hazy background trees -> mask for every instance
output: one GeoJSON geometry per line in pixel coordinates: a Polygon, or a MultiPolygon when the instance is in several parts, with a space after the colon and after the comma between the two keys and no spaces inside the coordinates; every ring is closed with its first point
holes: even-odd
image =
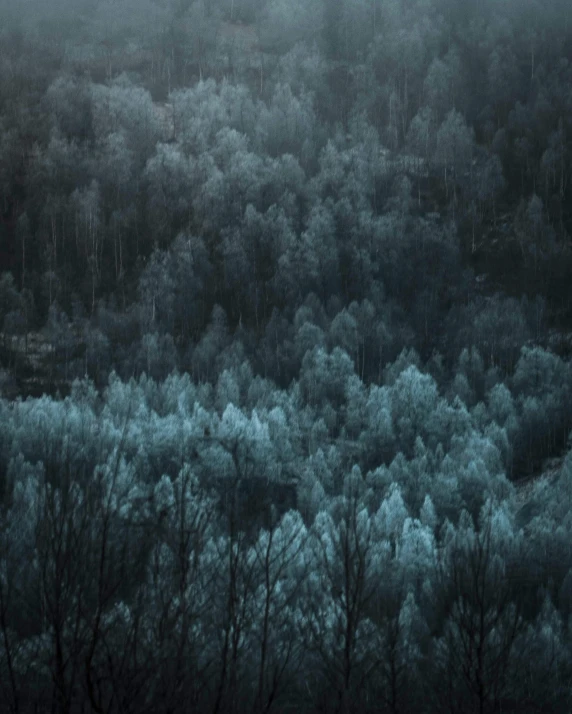
{"type": "Polygon", "coordinates": [[[14,712],[249,711],[429,712],[569,711],[571,678],[570,409],[571,29],[566,1],[509,2],[445,0],[319,0],[291,5],[280,0],[40,3],[30,0],[19,9],[0,1],[0,390],[29,400],[0,401],[0,695],[3,709],[14,712]],[[521,478],[542,472],[546,458],[559,459],[557,468],[522,497],[521,478]]]}

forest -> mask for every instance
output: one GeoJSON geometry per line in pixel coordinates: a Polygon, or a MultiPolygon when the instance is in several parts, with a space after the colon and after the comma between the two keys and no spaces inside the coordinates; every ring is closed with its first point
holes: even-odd
{"type": "Polygon", "coordinates": [[[572,13],[566,0],[0,0],[0,711],[23,714],[567,714],[572,710],[572,13]]]}

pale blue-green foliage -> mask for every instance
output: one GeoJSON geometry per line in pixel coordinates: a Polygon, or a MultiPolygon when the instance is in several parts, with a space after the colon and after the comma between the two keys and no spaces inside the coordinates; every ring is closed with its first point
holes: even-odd
{"type": "Polygon", "coordinates": [[[420,370],[420,359],[418,354],[413,348],[409,349],[405,348],[401,352],[397,358],[393,363],[386,365],[384,372],[384,384],[388,386],[393,386],[400,375],[412,366],[420,370]]]}
{"type": "Polygon", "coordinates": [[[215,391],[215,404],[221,415],[229,405],[240,406],[240,388],[234,375],[228,370],[224,370],[219,376],[215,391]]]}
{"type": "Polygon", "coordinates": [[[431,424],[427,430],[427,440],[430,447],[434,448],[440,443],[446,448],[450,448],[453,439],[458,439],[469,438],[475,428],[470,415],[465,404],[456,395],[450,404],[444,399],[440,399],[435,412],[435,417],[431,424]]]}
{"type": "Polygon", "coordinates": [[[324,348],[326,341],[324,332],[320,327],[309,321],[305,321],[298,329],[296,333],[294,345],[297,359],[301,362],[306,354],[315,347],[324,348]]]}
{"type": "Polygon", "coordinates": [[[362,431],[360,440],[364,443],[362,454],[370,458],[389,461],[389,469],[379,468],[366,476],[377,494],[383,492],[391,482],[400,483],[405,500],[415,512],[420,508],[426,493],[430,494],[441,516],[447,513],[451,515],[462,503],[474,513],[478,512],[486,493],[507,494],[508,485],[502,476],[510,450],[505,430],[497,426],[482,433],[488,422],[475,420],[462,401],[456,396],[451,403],[439,395],[436,384],[430,375],[422,374],[414,365],[409,365],[399,373],[389,387],[371,386],[365,409],[366,428],[362,431]],[[398,449],[402,450],[390,461],[391,455],[398,449]]]}
{"type": "Polygon", "coordinates": [[[422,524],[433,532],[437,526],[438,520],[434,505],[429,494],[426,494],[423,504],[420,511],[419,519],[422,524]]]}
{"type": "Polygon", "coordinates": [[[175,504],[175,497],[173,485],[171,480],[167,475],[163,475],[154,487],[153,492],[154,505],[157,511],[160,512],[165,509],[172,509],[175,504]]]}
{"type": "Polygon", "coordinates": [[[545,509],[558,524],[562,524],[569,528],[572,524],[572,515],[570,505],[572,502],[572,452],[569,452],[565,458],[558,476],[556,482],[546,489],[543,500],[545,509]]]}
{"type": "MultiPolygon", "coordinates": [[[[175,656],[173,637],[162,643],[159,625],[165,617],[173,634],[182,635],[187,615],[194,623],[186,645],[197,662],[220,661],[226,632],[240,633],[239,669],[260,662],[262,637],[268,636],[268,666],[280,663],[294,640],[301,662],[308,663],[321,647],[328,667],[341,663],[350,636],[352,668],[368,667],[381,659],[380,672],[394,656],[398,664],[400,687],[406,688],[409,674],[423,663],[428,636],[427,624],[439,585],[435,567],[439,557],[446,576],[458,557],[470,563],[468,556],[485,543],[492,554],[483,574],[494,595],[526,544],[538,569],[561,565],[557,586],[568,571],[570,519],[570,458],[551,492],[542,493],[546,512],[529,523],[526,535],[516,529],[511,489],[503,475],[508,426],[517,409],[509,391],[496,386],[487,395],[492,424],[454,397],[452,403],[440,395],[434,380],[409,364],[389,385],[365,387],[356,376],[351,358],[340,349],[329,354],[323,349],[307,354],[303,386],[282,392],[263,382],[248,390],[248,369],[230,367],[221,373],[212,398],[186,376],[171,375],[163,384],[147,377],[124,384],[112,375],[101,399],[89,383],[74,383],[72,397],[57,403],[46,398],[0,406],[2,456],[12,488],[10,527],[5,534],[11,555],[33,563],[35,531],[47,495],[55,495],[51,506],[58,517],[63,494],[43,489],[43,460],[61,452],[73,466],[92,465],[85,483],[72,483],[68,495],[73,506],[69,524],[74,524],[91,496],[118,525],[136,516],[157,525],[145,579],[137,592],[147,606],[141,621],[143,657],[158,651],[175,656]],[[200,488],[216,479],[253,476],[266,480],[299,477],[298,508],[278,519],[273,533],[221,535],[214,499],[200,488]],[[192,575],[179,581],[178,533],[194,532],[186,552],[192,575]],[[336,404],[345,438],[335,439],[325,423],[336,404]],[[374,459],[376,448],[382,456],[378,467],[364,475],[360,458],[374,459]],[[356,597],[356,621],[348,617],[347,597],[356,597]],[[231,563],[237,564],[236,583],[229,582],[231,563]],[[263,630],[266,605],[271,629],[263,630]],[[392,601],[393,615],[382,614],[392,601]],[[303,395],[313,395],[308,406],[303,395]]],[[[529,673],[535,688],[556,680],[554,671],[565,663],[563,624],[547,604],[519,641],[518,649],[539,661],[540,674],[529,673]]],[[[464,604],[458,599],[445,617],[444,638],[435,640],[435,667],[446,670],[464,643],[458,625],[464,604]]],[[[509,609],[493,624],[494,603],[486,613],[484,641],[489,657],[501,652],[513,611],[509,609]]],[[[134,614],[120,602],[104,615],[119,648],[134,614]]],[[[89,536],[95,539],[98,525],[94,520],[89,536]]]]}
{"type": "Polygon", "coordinates": [[[275,530],[273,540],[273,550],[276,554],[276,564],[282,561],[286,564],[283,573],[292,579],[290,584],[293,588],[297,583],[296,575],[304,570],[306,564],[305,557],[305,545],[308,535],[307,529],[299,513],[292,510],[283,515],[275,530]]]}
{"type": "Polygon", "coordinates": [[[454,517],[462,503],[459,480],[457,472],[456,461],[447,453],[443,459],[435,477],[435,485],[431,492],[431,497],[440,516],[454,517]]]}
{"type": "Polygon", "coordinates": [[[343,497],[348,501],[363,501],[365,495],[366,485],[361,470],[358,465],[354,465],[350,471],[345,476],[343,480],[342,493],[343,497]]]}
{"type": "Polygon", "coordinates": [[[536,515],[525,524],[523,529],[526,537],[530,566],[530,571],[535,580],[539,584],[552,580],[557,582],[565,577],[567,570],[567,564],[570,560],[570,508],[561,510],[568,510],[563,522],[559,522],[548,513],[542,512],[542,500],[539,502],[540,508],[536,515]]]}
{"type": "Polygon", "coordinates": [[[510,391],[503,383],[495,385],[487,394],[488,414],[500,427],[504,428],[507,434],[512,438],[519,428],[515,402],[510,391]]]}
{"type": "MultiPolygon", "coordinates": [[[[43,483],[44,473],[44,465],[42,461],[37,461],[34,463],[27,462],[21,452],[17,455],[9,459],[8,463],[7,474],[8,482],[13,485],[14,489],[11,496],[16,500],[16,491],[21,492],[21,484],[25,483],[29,484],[33,482],[39,484],[43,483]]],[[[30,506],[33,510],[34,504],[33,498],[30,502],[30,506]]]]}
{"type": "Polygon", "coordinates": [[[82,185],[85,181],[86,171],[86,161],[85,156],[76,140],[68,140],[57,132],[52,132],[46,149],[39,161],[39,167],[50,186],[57,186],[60,190],[65,186],[71,194],[75,187],[82,185]],[[84,180],[79,181],[80,174],[84,180]]]}
{"type": "Polygon", "coordinates": [[[338,433],[341,422],[339,411],[329,402],[328,402],[323,405],[321,411],[322,419],[326,426],[329,434],[332,435],[338,433]]]}
{"type": "Polygon", "coordinates": [[[460,113],[453,109],[447,115],[437,132],[436,139],[436,147],[434,159],[438,165],[455,173],[465,169],[470,159],[474,141],[474,131],[468,127],[460,113]]]}
{"type": "Polygon", "coordinates": [[[392,543],[395,548],[399,538],[402,532],[405,521],[409,514],[398,485],[394,483],[390,486],[388,494],[373,517],[376,531],[379,535],[378,537],[388,540],[392,543]]]}
{"type": "Polygon", "coordinates": [[[203,419],[208,416],[205,411],[202,418],[212,437],[204,440],[198,437],[197,446],[201,459],[201,470],[215,477],[263,477],[268,480],[278,479],[282,472],[282,464],[278,458],[267,422],[260,419],[255,409],[249,417],[232,404],[228,404],[221,418],[211,417],[206,424],[203,419]]]}
{"type": "Polygon", "coordinates": [[[269,179],[268,162],[250,151],[246,137],[233,129],[227,127],[217,133],[212,151],[199,157],[196,164],[195,183],[199,188],[194,194],[193,202],[194,218],[207,231],[229,229],[240,225],[247,205],[260,206],[262,192],[269,179]]]}
{"type": "Polygon", "coordinates": [[[489,439],[474,431],[468,438],[453,437],[450,454],[458,479],[459,489],[463,504],[472,514],[477,512],[485,497],[489,494],[493,494],[499,497],[507,497],[510,492],[510,485],[505,476],[501,455],[495,444],[489,439]]]}
{"type": "MultiPolygon", "coordinates": [[[[92,481],[100,484],[101,501],[105,511],[110,514],[116,514],[119,518],[128,519],[136,512],[148,515],[146,502],[148,494],[148,490],[144,483],[140,480],[134,463],[127,463],[116,447],[105,463],[100,464],[95,468],[92,481]]],[[[86,485],[88,491],[92,485],[89,481],[86,485]]]]}
{"type": "MultiPolygon", "coordinates": [[[[390,486],[394,481],[393,474],[389,467],[382,465],[367,473],[366,477],[366,483],[371,489],[374,495],[374,501],[378,507],[381,503],[390,486]]],[[[394,461],[400,460],[406,465],[406,461],[402,453],[397,455],[394,461]]]]}
{"type": "Polygon", "coordinates": [[[559,474],[551,481],[539,480],[532,489],[528,499],[529,514],[521,513],[521,522],[533,552],[547,574],[552,577],[558,572],[564,577],[563,569],[569,558],[566,544],[570,537],[569,533],[572,526],[572,515],[570,507],[572,496],[572,459],[569,454],[565,459],[559,474]]]}
{"type": "Polygon", "coordinates": [[[150,405],[158,414],[177,413],[180,418],[184,418],[192,414],[195,402],[199,401],[197,391],[188,373],[181,374],[172,374],[166,377],[166,379],[158,384],[159,389],[156,397],[156,401],[150,405]]]}
{"type": "Polygon", "coordinates": [[[565,362],[557,356],[538,347],[523,347],[511,382],[519,413],[519,421],[518,428],[524,436],[533,435],[536,440],[543,439],[548,443],[553,443],[556,437],[556,433],[569,418],[571,390],[569,386],[571,370],[570,363],[565,362]]]}
{"type": "Polygon", "coordinates": [[[338,348],[330,354],[318,349],[306,355],[301,384],[318,409],[303,405],[300,388],[295,384],[288,393],[270,388],[264,392],[264,404],[254,408],[247,388],[249,375],[233,366],[220,374],[214,400],[223,416],[218,416],[204,389],[194,386],[188,376],[172,375],[163,383],[144,376],[124,384],[113,374],[100,403],[94,391],[77,382],[72,398],[57,404],[45,399],[15,405],[8,421],[12,445],[9,456],[23,455],[24,461],[32,461],[54,449],[66,448],[76,462],[103,463],[120,443],[126,464],[132,465],[142,480],[156,482],[166,472],[173,478],[184,464],[190,462],[201,481],[221,478],[254,476],[268,480],[301,476],[298,492],[300,508],[310,523],[330,502],[331,496],[343,489],[344,475],[348,473],[347,456],[359,465],[364,456],[370,465],[376,457],[388,463],[359,478],[371,489],[367,501],[372,512],[381,508],[392,482],[399,484],[400,496],[410,513],[419,513],[428,495],[438,521],[465,505],[475,516],[487,495],[506,498],[510,489],[502,478],[503,466],[499,448],[506,448],[506,435],[501,428],[484,434],[459,399],[451,404],[439,395],[433,379],[410,366],[400,373],[391,387],[363,386],[357,377],[350,357],[338,348]],[[414,439],[402,453],[394,453],[405,437],[414,439]],[[341,426],[343,438],[334,445],[330,435],[341,426]],[[417,433],[403,434],[417,424],[417,433]],[[333,404],[339,404],[342,410],[336,413],[333,404]],[[54,425],[66,424],[64,431],[54,425]]]}
{"type": "Polygon", "coordinates": [[[103,137],[113,133],[120,132],[124,133],[130,149],[139,154],[148,155],[151,149],[155,146],[161,135],[161,129],[159,120],[153,107],[152,97],[148,91],[132,85],[125,75],[121,75],[108,85],[96,84],[91,84],[91,105],[94,129],[97,137],[103,137]]]}
{"type": "Polygon", "coordinates": [[[218,167],[223,173],[223,185],[226,189],[228,199],[232,200],[229,189],[235,189],[241,201],[239,205],[244,210],[248,203],[256,203],[257,191],[261,183],[265,178],[265,162],[263,158],[249,150],[249,141],[243,133],[226,126],[217,131],[212,152],[218,167]]]}
{"type": "MultiPolygon", "coordinates": [[[[282,207],[278,208],[275,203],[262,213],[252,203],[248,203],[238,225],[231,225],[222,232],[223,251],[225,262],[225,278],[228,286],[240,291],[249,290],[252,280],[251,272],[253,259],[255,269],[260,268],[255,257],[258,253],[262,253],[273,265],[278,263],[280,256],[284,254],[295,239],[292,222],[282,207]]],[[[278,198],[281,191],[289,192],[287,179],[282,186],[273,186],[278,198]]],[[[268,167],[269,172],[278,167],[268,167]]]]}
{"type": "Polygon", "coordinates": [[[123,450],[127,457],[131,458],[140,451],[144,444],[143,437],[149,417],[149,410],[147,406],[142,386],[132,379],[127,383],[122,382],[116,375],[111,374],[108,385],[104,392],[104,406],[101,413],[101,421],[102,427],[116,442],[123,441],[123,450]]]}
{"type": "Polygon", "coordinates": [[[367,400],[364,407],[363,417],[366,422],[366,427],[359,437],[367,454],[373,457],[377,454],[381,456],[388,453],[395,443],[395,436],[391,408],[391,393],[388,388],[375,385],[371,385],[368,391],[367,400]]]}
{"type": "Polygon", "coordinates": [[[514,513],[510,506],[510,502],[488,497],[482,507],[479,516],[479,527],[482,532],[488,529],[492,551],[506,559],[508,559],[523,544],[523,532],[516,529],[514,513]]]}
{"type": "Polygon", "coordinates": [[[483,465],[484,469],[492,475],[500,475],[503,471],[499,450],[488,438],[476,431],[473,431],[462,437],[453,437],[451,445],[450,453],[460,466],[466,465],[478,459],[483,465]]]}
{"type": "Polygon", "coordinates": [[[250,667],[262,667],[262,644],[264,641],[265,651],[264,667],[273,669],[288,660],[293,648],[299,650],[302,643],[296,641],[295,618],[294,609],[289,597],[289,592],[284,586],[284,581],[279,580],[268,587],[261,583],[247,603],[246,614],[249,624],[246,641],[241,652],[244,664],[250,667]]]}
{"type": "Polygon", "coordinates": [[[311,183],[311,190],[324,198],[331,196],[344,200],[357,211],[370,209],[370,200],[374,192],[376,175],[381,173],[379,161],[379,143],[377,132],[367,122],[363,115],[353,117],[351,135],[345,135],[339,132],[334,139],[329,139],[319,156],[320,171],[311,183]]]}
{"type": "Polygon", "coordinates": [[[475,399],[475,394],[469,383],[467,376],[461,372],[457,372],[453,380],[450,390],[451,394],[457,397],[468,407],[473,406],[475,399]]]}
{"type": "Polygon", "coordinates": [[[13,433],[12,450],[15,454],[22,453],[33,460],[37,460],[44,449],[49,449],[54,440],[56,429],[61,429],[61,425],[63,413],[63,404],[45,396],[39,400],[28,400],[16,403],[12,412],[13,433]]]}
{"type": "Polygon", "coordinates": [[[16,562],[25,563],[32,559],[36,541],[36,527],[41,517],[43,508],[42,487],[44,481],[42,464],[38,463],[34,466],[24,461],[21,455],[15,459],[11,460],[9,466],[9,478],[13,484],[10,513],[10,517],[6,523],[4,533],[6,551],[16,562]]]}
{"type": "Polygon", "coordinates": [[[470,409],[470,413],[472,421],[475,426],[480,429],[484,429],[491,424],[488,411],[486,404],[482,401],[480,401],[470,409]]]}
{"type": "Polygon", "coordinates": [[[323,485],[316,473],[310,468],[306,466],[303,471],[297,487],[297,504],[298,508],[304,517],[309,523],[313,522],[317,514],[323,509],[327,507],[328,499],[323,485]]]}
{"type": "Polygon", "coordinates": [[[195,379],[200,378],[207,377],[213,373],[214,363],[216,359],[230,342],[226,312],[219,305],[215,305],[211,315],[211,319],[207,328],[193,352],[192,357],[192,365],[195,379]]]}
{"type": "Polygon", "coordinates": [[[129,417],[133,418],[137,413],[141,413],[139,410],[145,407],[145,397],[141,382],[138,384],[133,378],[127,382],[122,381],[114,371],[109,375],[108,384],[103,393],[104,408],[107,418],[120,427],[129,417]]]}
{"type": "Polygon", "coordinates": [[[289,417],[283,407],[255,410],[249,415],[233,404],[227,404],[221,418],[206,410],[195,400],[191,408],[190,397],[195,392],[187,378],[173,377],[162,385],[145,378],[125,384],[112,375],[103,396],[103,406],[97,414],[91,397],[75,401],[69,398],[60,403],[47,398],[14,404],[9,420],[11,439],[10,449],[5,455],[6,460],[21,453],[25,461],[34,462],[56,457],[67,461],[74,467],[95,465],[100,457],[104,459],[119,443],[126,460],[134,463],[141,476],[150,475],[159,478],[164,469],[177,470],[190,456],[193,448],[199,451],[201,473],[216,477],[236,474],[231,452],[235,451],[242,476],[255,475],[275,479],[286,469],[293,473],[300,447],[290,439],[289,417]]]}
{"type": "Polygon", "coordinates": [[[97,143],[97,162],[94,168],[96,176],[103,186],[112,186],[116,191],[118,196],[123,194],[126,198],[131,195],[132,187],[130,183],[133,177],[135,158],[135,154],[129,147],[125,134],[120,130],[100,137],[97,143]]]}
{"type": "Polygon", "coordinates": [[[213,79],[198,82],[194,87],[173,91],[169,97],[174,109],[178,140],[188,153],[197,154],[205,152],[212,146],[216,133],[224,127],[230,127],[252,138],[254,133],[260,108],[253,100],[246,85],[235,84],[225,81],[217,84],[213,79]]]}
{"type": "Polygon", "coordinates": [[[314,146],[314,135],[316,128],[316,119],[313,107],[313,100],[312,95],[304,91],[300,92],[299,96],[295,96],[288,84],[276,84],[272,98],[267,105],[262,105],[258,119],[256,131],[256,146],[263,148],[262,152],[274,157],[284,154],[291,154],[295,156],[302,156],[306,161],[312,158],[311,150],[314,146]]]}
{"type": "Polygon", "coordinates": [[[245,400],[245,407],[250,409],[255,407],[262,408],[266,408],[274,403],[275,395],[275,387],[272,381],[256,374],[253,378],[248,388],[245,400]]]}
{"type": "Polygon", "coordinates": [[[170,476],[165,475],[154,485],[152,493],[152,501],[155,514],[161,516],[166,527],[170,527],[176,532],[182,528],[186,533],[191,531],[201,538],[194,541],[194,548],[200,548],[205,540],[213,533],[214,524],[208,519],[214,506],[214,501],[201,487],[197,476],[189,465],[185,465],[173,480],[170,476]]]}
{"type": "Polygon", "coordinates": [[[428,627],[424,619],[421,611],[412,592],[408,592],[401,607],[398,618],[399,634],[399,661],[402,666],[406,666],[408,671],[415,671],[424,658],[421,649],[421,644],[427,637],[429,633],[428,627]]]}
{"type": "Polygon", "coordinates": [[[513,451],[511,442],[505,428],[499,426],[495,421],[486,425],[484,432],[485,438],[495,445],[501,456],[503,465],[507,470],[510,465],[512,457],[513,451]]]}
{"type": "Polygon", "coordinates": [[[345,391],[346,404],[345,419],[345,433],[356,439],[361,437],[366,426],[366,407],[368,391],[360,378],[356,374],[347,380],[345,391]]]}
{"type": "Polygon", "coordinates": [[[284,282],[289,287],[285,294],[295,296],[297,300],[312,291],[323,291],[330,280],[336,281],[338,266],[338,247],[336,241],[336,230],[335,219],[329,205],[316,201],[305,221],[305,229],[299,234],[294,237],[285,253],[278,259],[278,266],[277,279],[284,282]]]}
{"type": "Polygon", "coordinates": [[[431,376],[420,373],[414,366],[410,366],[399,375],[391,390],[391,399],[392,415],[399,443],[403,450],[410,451],[417,435],[426,433],[426,429],[431,429],[431,424],[439,399],[436,385],[431,376]]]}
{"type": "MultiPolygon", "coordinates": [[[[363,453],[383,452],[385,460],[395,447],[392,443],[397,432],[402,446],[413,436],[408,457],[401,465],[401,472],[410,471],[409,482],[419,484],[419,479],[441,467],[431,456],[441,443],[456,463],[461,463],[471,482],[486,480],[486,471],[493,476],[500,472],[498,450],[506,460],[507,440],[504,425],[515,418],[509,392],[499,385],[489,393],[489,410],[500,423],[498,428],[486,427],[486,434],[477,436],[482,422],[475,423],[460,400],[450,404],[438,394],[433,380],[411,367],[401,372],[392,387],[372,387],[364,390],[346,353],[334,350],[331,355],[319,350],[306,357],[306,369],[301,381],[314,402],[321,395],[324,418],[331,421],[330,399],[345,406],[345,429],[361,434],[363,453]],[[424,445],[420,452],[416,445],[421,438],[424,445]],[[470,455],[478,452],[478,459],[470,455]]],[[[147,451],[169,452],[180,455],[182,439],[199,435],[199,429],[192,428],[191,410],[200,393],[187,376],[172,376],[162,384],[146,378],[125,385],[112,375],[104,396],[104,405],[101,414],[96,414],[94,397],[83,398],[80,405],[65,401],[67,443],[79,442],[82,449],[94,449],[93,442],[107,447],[120,437],[128,414],[132,421],[125,436],[127,452],[142,454],[147,451]]],[[[63,405],[40,400],[14,408],[16,418],[8,420],[11,429],[17,431],[11,439],[13,454],[22,450],[25,456],[38,449],[31,442],[44,446],[54,442],[54,425],[62,422],[63,405]]],[[[274,390],[271,401],[280,401],[282,412],[276,412],[273,441],[286,446],[289,429],[297,430],[297,453],[303,423],[294,401],[274,390]]],[[[228,370],[221,375],[217,389],[219,408],[243,401],[237,385],[238,372],[228,370]]],[[[315,431],[320,419],[310,418],[314,451],[327,439],[329,431],[315,431]]],[[[279,461],[294,459],[293,446],[282,449],[279,461]]],[[[393,477],[400,480],[397,468],[400,462],[393,460],[393,477]]],[[[258,410],[263,422],[270,419],[264,410],[258,410]]],[[[73,401],[80,399],[77,389],[73,401]]],[[[235,422],[241,422],[237,411],[235,422]]]]}
{"type": "Polygon", "coordinates": [[[12,437],[7,459],[20,454],[29,462],[49,462],[67,463],[72,470],[81,471],[95,462],[101,452],[108,448],[110,444],[96,438],[101,431],[98,417],[88,399],[82,403],[71,396],[62,401],[57,401],[47,397],[35,400],[17,401],[10,412],[11,433],[12,437]]]}
{"type": "Polygon", "coordinates": [[[335,456],[332,452],[333,447],[324,451],[319,447],[315,453],[309,455],[305,462],[304,469],[310,471],[317,479],[329,495],[333,495],[335,484],[335,472],[339,465],[335,456]]]}
{"type": "Polygon", "coordinates": [[[526,347],[522,348],[511,383],[515,392],[533,396],[541,397],[554,390],[560,390],[567,384],[566,379],[569,373],[569,366],[556,355],[539,347],[526,347]]]}
{"type": "Polygon", "coordinates": [[[216,164],[214,156],[209,153],[204,153],[197,158],[196,167],[200,187],[193,196],[193,208],[197,221],[197,225],[201,225],[202,218],[202,229],[211,229],[221,228],[224,223],[221,214],[221,207],[218,203],[224,195],[224,177],[223,172],[216,164]]]}
{"type": "Polygon", "coordinates": [[[188,216],[192,203],[191,189],[196,181],[197,168],[195,161],[184,154],[179,145],[158,143],[154,154],[147,162],[143,176],[147,187],[148,201],[153,229],[161,236],[170,237],[168,231],[173,224],[174,218],[180,226],[188,216]]]}
{"type": "MultiPolygon", "coordinates": [[[[293,227],[292,221],[297,221],[301,215],[297,199],[303,199],[306,195],[306,173],[296,157],[289,153],[285,153],[273,159],[266,159],[266,179],[264,185],[264,191],[271,191],[270,195],[276,201],[271,205],[266,214],[277,234],[277,244],[274,248],[275,255],[295,238],[296,232],[293,227]]],[[[263,201],[261,205],[266,205],[263,201]]]]}
{"type": "Polygon", "coordinates": [[[147,333],[142,336],[136,356],[137,369],[149,376],[156,379],[163,379],[177,367],[178,361],[178,356],[174,341],[170,334],[160,334],[156,331],[151,333],[147,333]]]}
{"type": "Polygon", "coordinates": [[[315,28],[321,26],[323,21],[323,4],[315,0],[306,3],[298,0],[294,3],[290,3],[283,0],[271,0],[264,7],[262,15],[261,38],[264,45],[280,49],[279,56],[287,49],[293,46],[296,48],[304,46],[304,58],[306,58],[306,43],[310,42],[314,37],[315,28]]]}
{"type": "Polygon", "coordinates": [[[70,134],[77,137],[81,133],[82,125],[85,119],[82,115],[89,100],[88,91],[88,83],[77,78],[69,76],[60,76],[54,80],[46,90],[43,100],[44,108],[49,112],[52,128],[62,135],[70,134]]]}
{"type": "Polygon", "coordinates": [[[354,356],[358,345],[358,327],[356,319],[345,309],[335,316],[331,323],[329,331],[329,340],[331,347],[338,346],[347,352],[350,356],[354,356]]]}
{"type": "Polygon", "coordinates": [[[308,427],[304,430],[308,433],[308,449],[309,455],[315,454],[320,445],[328,442],[329,438],[329,431],[328,426],[324,418],[320,417],[314,421],[310,416],[309,423],[302,425],[308,427]]]}
{"type": "Polygon", "coordinates": [[[472,346],[471,348],[464,348],[459,356],[458,363],[458,372],[465,376],[471,389],[474,394],[479,393],[484,385],[484,363],[480,354],[476,347],[472,346]]]}
{"type": "Polygon", "coordinates": [[[269,410],[263,409],[257,410],[260,417],[267,425],[269,438],[273,446],[276,456],[277,461],[281,464],[285,473],[294,474],[300,462],[300,446],[295,429],[290,426],[287,415],[281,406],[276,406],[269,410]]]}
{"type": "Polygon", "coordinates": [[[419,520],[408,517],[404,521],[401,535],[399,555],[404,573],[412,581],[416,579],[422,580],[428,578],[436,563],[436,543],[432,528],[422,524],[419,520]]]}
{"type": "Polygon", "coordinates": [[[420,435],[429,448],[435,449],[440,442],[448,450],[454,439],[461,439],[470,435],[473,429],[470,416],[463,402],[456,396],[451,405],[443,398],[439,396],[436,383],[430,375],[423,374],[414,366],[410,366],[399,375],[390,389],[392,417],[398,445],[407,455],[411,455],[416,438],[420,435]]]}
{"type": "Polygon", "coordinates": [[[327,400],[333,407],[340,406],[345,400],[345,390],[348,379],[354,375],[354,367],[351,359],[344,351],[336,347],[330,355],[323,348],[315,348],[306,354],[303,361],[300,381],[306,395],[309,404],[315,406],[323,406],[327,400]]]}

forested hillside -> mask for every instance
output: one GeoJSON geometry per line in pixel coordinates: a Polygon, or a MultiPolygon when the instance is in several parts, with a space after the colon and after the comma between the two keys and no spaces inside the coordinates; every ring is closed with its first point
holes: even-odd
{"type": "Polygon", "coordinates": [[[572,18],[568,0],[63,0],[0,2],[0,710],[17,714],[350,713],[433,714],[570,713],[572,698],[572,18]]]}

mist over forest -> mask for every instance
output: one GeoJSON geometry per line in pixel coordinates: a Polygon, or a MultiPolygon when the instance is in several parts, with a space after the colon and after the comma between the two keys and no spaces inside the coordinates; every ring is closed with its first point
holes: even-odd
{"type": "Polygon", "coordinates": [[[0,0],[0,712],[25,714],[570,714],[572,704],[572,10],[567,0],[0,0]]]}

